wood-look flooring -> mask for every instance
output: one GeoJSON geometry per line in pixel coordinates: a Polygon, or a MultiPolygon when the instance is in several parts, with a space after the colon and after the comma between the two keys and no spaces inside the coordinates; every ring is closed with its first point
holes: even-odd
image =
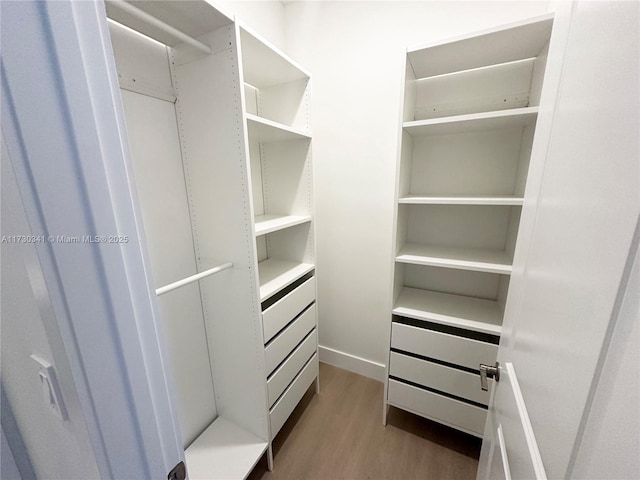
{"type": "Polygon", "coordinates": [[[475,480],[481,443],[479,439],[392,407],[389,412],[387,427],[382,426],[383,383],[322,363],[320,367],[320,394],[316,396],[314,383],[274,440],[274,472],[268,472],[265,457],[260,461],[248,478],[252,480],[359,479],[452,479],[475,480]]]}

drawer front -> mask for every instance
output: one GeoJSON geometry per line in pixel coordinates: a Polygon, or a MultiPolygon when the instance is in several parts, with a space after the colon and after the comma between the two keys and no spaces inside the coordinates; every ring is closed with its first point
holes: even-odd
{"type": "Polygon", "coordinates": [[[406,380],[479,403],[488,405],[491,390],[483,391],[480,386],[480,375],[471,373],[404,355],[392,352],[390,358],[390,375],[406,380]]]}
{"type": "Polygon", "coordinates": [[[455,428],[479,437],[483,436],[487,410],[452,399],[393,380],[389,380],[388,395],[388,402],[393,405],[455,428]]]}
{"type": "Polygon", "coordinates": [[[473,369],[478,371],[480,362],[491,366],[496,362],[498,346],[480,341],[397,323],[393,323],[391,346],[398,349],[473,369]]]}
{"type": "Polygon", "coordinates": [[[277,434],[285,422],[304,395],[312,382],[318,375],[318,357],[315,353],[304,368],[270,411],[270,418],[272,440],[277,434]]]}
{"type": "Polygon", "coordinates": [[[287,387],[310,358],[317,351],[317,331],[313,330],[307,337],[291,354],[277,370],[272,374],[267,383],[269,402],[269,407],[273,404],[287,387]]]}
{"type": "Polygon", "coordinates": [[[265,310],[262,315],[263,321],[263,335],[265,344],[269,342],[271,338],[310,304],[315,300],[316,290],[316,286],[315,277],[312,277],[294,290],[265,310]]]}
{"type": "Polygon", "coordinates": [[[292,351],[316,325],[316,305],[312,305],[291,324],[276,337],[272,341],[265,349],[265,354],[267,375],[270,375],[273,371],[292,351]]]}

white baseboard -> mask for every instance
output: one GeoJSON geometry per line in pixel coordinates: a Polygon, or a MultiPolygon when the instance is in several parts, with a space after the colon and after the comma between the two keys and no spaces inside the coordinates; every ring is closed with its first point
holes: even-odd
{"type": "Polygon", "coordinates": [[[385,365],[327,347],[319,345],[319,360],[323,362],[363,376],[368,377],[384,383],[385,375],[385,365]]]}

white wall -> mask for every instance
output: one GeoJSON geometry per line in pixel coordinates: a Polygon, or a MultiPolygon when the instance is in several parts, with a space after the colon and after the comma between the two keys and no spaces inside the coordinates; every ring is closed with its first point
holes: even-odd
{"type": "Polygon", "coordinates": [[[391,248],[397,141],[404,54],[405,48],[547,12],[547,2],[372,2],[287,2],[285,7],[286,51],[312,72],[312,97],[313,147],[317,220],[317,265],[319,288],[318,300],[321,359],[382,380],[390,318],[391,248]],[[362,357],[370,362],[362,362],[349,356],[362,357]]]}
{"type": "Polygon", "coordinates": [[[219,0],[212,2],[227,14],[236,16],[237,20],[246,25],[279,48],[285,51],[285,11],[283,2],[273,0],[251,1],[227,0],[219,0]]]}

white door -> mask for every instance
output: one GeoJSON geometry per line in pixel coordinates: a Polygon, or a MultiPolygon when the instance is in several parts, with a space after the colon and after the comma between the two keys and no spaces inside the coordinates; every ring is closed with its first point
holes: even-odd
{"type": "Polygon", "coordinates": [[[637,2],[577,2],[571,8],[566,46],[555,103],[543,106],[539,127],[544,137],[534,148],[534,173],[525,203],[519,250],[516,254],[502,341],[498,356],[501,376],[493,391],[478,474],[479,479],[514,478],[570,478],[582,429],[589,412],[590,395],[596,386],[601,352],[606,352],[608,334],[613,327],[637,246],[639,203],[639,155],[638,44],[639,6],[637,2]]]}
{"type": "Polygon", "coordinates": [[[45,471],[47,478],[165,478],[184,457],[167,366],[151,293],[151,277],[142,246],[145,242],[134,194],[132,166],[122,145],[127,145],[119,101],[118,84],[103,3],[68,1],[46,2],[1,2],[0,104],[3,157],[10,159],[17,191],[10,197],[13,180],[3,177],[3,215],[8,206],[15,218],[3,217],[3,226],[27,243],[18,253],[36,258],[26,266],[16,252],[22,245],[2,245],[3,261],[9,253],[11,262],[2,265],[3,295],[9,294],[9,301],[2,303],[3,313],[16,313],[2,320],[3,361],[2,382],[13,380],[7,396],[14,404],[29,395],[30,400],[16,412],[17,421],[8,430],[3,403],[2,427],[8,438],[20,430],[36,476],[45,471]],[[52,365],[61,384],[54,403],[50,397],[51,376],[41,377],[40,367],[28,357],[31,352],[52,365]],[[51,405],[66,405],[68,419],[50,414],[51,405]],[[16,353],[5,366],[5,353],[16,353]],[[11,347],[5,351],[5,332],[11,347]],[[74,456],[64,457],[65,451],[74,451],[74,456]],[[73,460],[82,455],[82,466],[73,460]]]}

